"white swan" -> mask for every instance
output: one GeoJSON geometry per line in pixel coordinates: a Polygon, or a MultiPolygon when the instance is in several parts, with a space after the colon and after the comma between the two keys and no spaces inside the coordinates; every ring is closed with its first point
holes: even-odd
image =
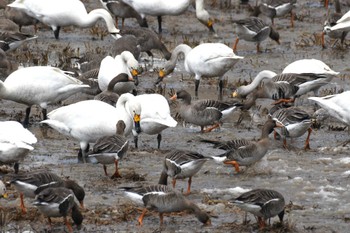
{"type": "MultiPolygon", "coordinates": [[[[182,14],[187,10],[189,6],[192,2],[192,0],[178,0],[174,1],[162,0],[120,0],[129,5],[137,11],[143,19],[147,15],[158,16],[158,20],[159,32],[160,34],[162,32],[161,21],[161,16],[166,15],[172,15],[174,16],[182,14]]],[[[196,15],[197,19],[203,24],[207,26],[211,32],[214,32],[213,25],[214,20],[210,16],[208,12],[204,8],[204,0],[195,0],[196,15]]]]}
{"type": "Polygon", "coordinates": [[[113,19],[108,11],[104,9],[95,9],[88,13],[87,12],[83,3],[79,0],[17,0],[7,6],[21,9],[30,16],[35,18],[41,22],[45,24],[50,26],[54,32],[55,38],[58,39],[59,35],[60,27],[65,26],[92,27],[99,19],[103,19],[106,22],[107,28],[110,34],[116,39],[120,37],[119,30],[115,27],[113,19]]]}
{"type": "Polygon", "coordinates": [[[232,49],[224,44],[220,43],[204,43],[199,45],[192,49],[191,47],[185,44],[181,44],[177,46],[174,50],[170,59],[159,72],[159,77],[156,84],[160,82],[167,75],[174,71],[179,54],[183,53],[185,57],[184,63],[186,71],[190,73],[195,75],[195,95],[198,96],[198,89],[201,77],[214,77],[218,76],[220,80],[219,82],[220,94],[222,94],[223,84],[223,78],[224,74],[234,66],[236,62],[244,58],[235,55],[232,49]]]}
{"type": "Polygon", "coordinates": [[[29,151],[33,150],[32,144],[34,144],[37,142],[37,138],[30,131],[26,129],[19,123],[15,121],[2,121],[0,124],[0,164],[6,164],[15,163],[14,170],[15,168],[15,173],[18,173],[18,162],[24,159],[24,158],[29,152],[29,151]]]}
{"type": "Polygon", "coordinates": [[[61,133],[72,137],[80,141],[80,150],[78,156],[85,156],[89,148],[89,143],[95,143],[96,140],[104,136],[110,136],[115,134],[116,125],[119,120],[124,120],[126,127],[123,134],[126,136],[131,133],[134,124],[137,132],[140,132],[139,123],[141,111],[141,107],[132,94],[127,93],[120,96],[116,105],[116,108],[104,102],[96,100],[86,100],[56,109],[48,114],[48,119],[41,122],[47,124],[61,133]]]}
{"type": "Polygon", "coordinates": [[[133,90],[138,83],[137,77],[138,73],[139,64],[130,51],[125,51],[118,55],[114,58],[110,56],[106,56],[101,62],[99,71],[98,76],[98,84],[101,91],[107,90],[108,85],[112,79],[121,73],[125,73],[129,75],[129,77],[133,77],[136,83],[132,82],[117,83],[114,88],[114,91],[119,94],[122,94],[129,91],[133,90]]]}
{"type": "Polygon", "coordinates": [[[345,91],[345,92],[338,94],[330,95],[323,97],[309,97],[308,99],[312,100],[314,101],[324,109],[332,116],[346,124],[350,126],[350,107],[349,103],[350,95],[350,91],[345,91]]]}
{"type": "MultiPolygon", "coordinates": [[[[159,94],[143,94],[135,97],[136,101],[138,101],[141,105],[142,110],[141,111],[141,118],[140,122],[141,132],[151,135],[157,134],[158,148],[160,148],[161,136],[161,132],[165,129],[169,127],[174,127],[177,125],[177,121],[173,119],[170,114],[170,110],[168,102],[165,97],[159,94]]],[[[138,134],[134,128],[133,132],[135,144],[136,149],[138,146],[138,134]]]]}
{"type": "Polygon", "coordinates": [[[0,81],[0,98],[10,100],[27,105],[26,116],[23,124],[26,128],[29,123],[29,118],[30,110],[32,105],[38,105],[42,108],[44,120],[46,117],[46,109],[49,104],[53,104],[65,99],[74,94],[79,92],[84,89],[89,88],[89,86],[83,84],[79,80],[68,75],[63,71],[58,68],[47,66],[36,66],[32,67],[20,68],[8,76],[4,82],[0,81]]]}

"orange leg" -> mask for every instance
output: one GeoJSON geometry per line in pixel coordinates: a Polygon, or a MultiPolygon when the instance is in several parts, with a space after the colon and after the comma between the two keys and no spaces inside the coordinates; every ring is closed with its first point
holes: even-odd
{"type": "Polygon", "coordinates": [[[277,140],[277,133],[274,129],[274,139],[277,140]]]}
{"type": "Polygon", "coordinates": [[[275,105],[282,103],[292,103],[296,100],[293,98],[289,98],[291,99],[280,99],[277,101],[272,104],[275,105]]]}
{"type": "Polygon", "coordinates": [[[191,191],[191,189],[192,177],[189,177],[188,182],[188,186],[187,190],[186,195],[189,195],[191,191]]]}
{"type": "Polygon", "coordinates": [[[287,149],[288,149],[287,143],[287,139],[285,138],[284,137],[283,144],[284,148],[287,149]]]}
{"type": "Polygon", "coordinates": [[[236,38],[233,48],[233,51],[236,52],[237,51],[237,47],[239,40],[239,38],[236,38]]]}
{"type": "Polygon", "coordinates": [[[238,162],[234,161],[224,161],[224,164],[228,164],[229,165],[230,164],[235,167],[236,172],[239,172],[240,171],[238,162]]]}
{"type": "Polygon", "coordinates": [[[27,212],[26,208],[24,204],[24,197],[23,193],[20,193],[20,207],[22,211],[22,214],[26,214],[27,212]]]}
{"type": "Polygon", "coordinates": [[[147,211],[147,210],[148,209],[144,208],[142,213],[138,219],[138,222],[141,227],[142,225],[143,219],[147,211]]]}
{"type": "Polygon", "coordinates": [[[264,229],[266,225],[265,221],[262,219],[264,218],[258,217],[258,221],[259,227],[260,229],[264,229]]]}
{"type": "Polygon", "coordinates": [[[322,48],[326,48],[325,45],[325,34],[326,33],[322,32],[321,37],[321,42],[322,48]]]}
{"type": "Polygon", "coordinates": [[[257,43],[256,49],[257,47],[257,53],[261,53],[260,47],[260,43],[257,43]]]}
{"type": "Polygon", "coordinates": [[[67,227],[69,232],[73,232],[72,226],[71,225],[68,221],[66,216],[64,216],[64,222],[67,227]]]}
{"type": "Polygon", "coordinates": [[[176,179],[174,177],[172,180],[172,185],[174,189],[176,184],[176,179]]]}
{"type": "Polygon", "coordinates": [[[79,202],[79,203],[82,209],[84,210],[85,209],[83,200],[82,200],[80,201],[79,202]]]}
{"type": "Polygon", "coordinates": [[[119,172],[118,169],[118,160],[115,160],[114,164],[115,162],[115,172],[112,176],[111,178],[113,179],[114,178],[121,178],[122,177],[119,172]]]}
{"type": "Polygon", "coordinates": [[[325,0],[324,2],[324,6],[327,10],[328,8],[328,0],[325,0]]]}
{"type": "Polygon", "coordinates": [[[107,170],[107,166],[105,165],[103,165],[104,172],[107,177],[108,175],[107,170]]]}
{"type": "Polygon", "coordinates": [[[218,128],[221,126],[219,125],[221,124],[217,123],[211,127],[208,128],[202,131],[205,133],[211,132],[213,129],[218,128]]]}
{"type": "Polygon", "coordinates": [[[292,10],[291,13],[291,27],[294,28],[294,14],[292,10]]]}
{"type": "Polygon", "coordinates": [[[308,135],[306,139],[305,144],[304,150],[309,150],[310,148],[309,142],[310,138],[310,133],[311,135],[312,130],[310,127],[308,130],[308,135]]]}
{"type": "Polygon", "coordinates": [[[164,215],[163,217],[164,214],[163,213],[159,213],[160,222],[160,226],[164,225],[163,224],[163,219],[164,215]]]}
{"type": "Polygon", "coordinates": [[[51,232],[52,226],[52,222],[50,217],[48,217],[49,228],[51,232]]]}

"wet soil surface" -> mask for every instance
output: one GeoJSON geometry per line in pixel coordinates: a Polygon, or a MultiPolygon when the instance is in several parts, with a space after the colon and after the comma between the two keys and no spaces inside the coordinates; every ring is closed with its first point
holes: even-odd
{"type": "MultiPolygon", "coordinates": [[[[310,142],[311,150],[303,151],[305,136],[292,141],[288,140],[289,150],[284,149],[281,141],[271,139],[271,148],[265,157],[253,167],[244,168],[238,174],[230,167],[208,161],[193,179],[192,192],[188,197],[212,216],[212,226],[203,228],[194,216],[185,212],[176,214],[166,215],[164,227],[159,227],[159,216],[151,212],[147,214],[142,227],[137,226],[137,218],[142,210],[124,197],[117,187],[144,185],[157,183],[162,169],[162,161],[166,152],[173,149],[188,149],[199,152],[206,156],[219,154],[224,151],[213,149],[208,144],[200,143],[200,139],[230,140],[235,138],[258,139],[260,135],[260,127],[266,118],[264,109],[270,109],[271,100],[258,100],[255,117],[245,117],[240,124],[236,124],[240,112],[235,113],[219,130],[206,134],[200,134],[200,128],[183,124],[180,120],[177,127],[164,130],[162,136],[161,150],[157,149],[156,135],[140,135],[139,140],[139,149],[134,148],[132,135],[129,136],[131,147],[126,158],[120,161],[120,171],[123,178],[112,180],[104,175],[102,165],[93,163],[77,163],[77,156],[79,145],[77,141],[39,124],[41,117],[39,108],[33,108],[29,130],[35,134],[38,140],[34,149],[20,165],[20,172],[42,169],[48,169],[62,176],[77,180],[85,189],[86,193],[85,203],[86,209],[82,211],[85,218],[81,229],[73,228],[78,232],[260,232],[253,216],[248,215],[248,223],[243,225],[244,213],[227,201],[243,192],[255,188],[270,188],[280,191],[286,199],[287,212],[283,226],[279,224],[277,218],[273,218],[265,231],[282,232],[347,232],[349,228],[350,213],[349,178],[350,171],[349,146],[341,143],[349,139],[347,128],[342,124],[330,118],[313,131],[310,142]]],[[[281,46],[268,39],[261,44],[262,53],[257,54],[255,45],[241,40],[236,54],[245,57],[226,74],[227,84],[225,88],[224,99],[228,99],[232,90],[244,81],[249,81],[261,70],[267,69],[280,73],[287,64],[299,59],[313,58],[322,60],[334,70],[340,72],[339,76],[321,90],[321,96],[349,89],[349,60],[348,41],[341,47],[339,42],[330,41],[327,37],[328,49],[322,49],[319,38],[327,12],[320,2],[303,0],[297,2],[295,10],[296,18],[295,27],[291,29],[288,17],[275,19],[275,28],[281,33],[281,46]]],[[[115,42],[109,35],[104,36],[105,27],[103,22],[99,22],[93,29],[82,29],[70,27],[63,29],[60,40],[55,40],[52,31],[45,27],[41,27],[37,40],[30,42],[8,55],[13,62],[20,62],[23,66],[40,65],[51,65],[63,67],[67,64],[67,57],[87,52],[108,53],[115,42]]],[[[192,8],[181,16],[165,16],[163,20],[163,34],[162,39],[170,50],[180,43],[187,43],[193,47],[202,42],[221,42],[231,46],[235,38],[235,29],[231,19],[243,18],[249,14],[249,8],[236,2],[225,8],[219,8],[219,1],[206,1],[206,8],[216,20],[215,27],[218,36],[213,36],[199,23],[192,8]]],[[[25,199],[28,210],[27,215],[20,215],[18,195],[12,187],[8,187],[10,198],[0,200],[3,230],[11,232],[40,232],[48,230],[47,221],[31,204],[32,200],[25,199]]],[[[142,54],[141,60],[146,71],[140,76],[139,93],[148,92],[154,89],[153,84],[157,77],[156,68],[166,62],[158,51],[154,51],[154,63],[146,54],[142,54]]],[[[185,89],[194,95],[194,80],[185,71],[181,61],[172,75],[165,79],[165,96],[172,89],[185,89]]],[[[24,118],[25,106],[6,100],[1,100],[0,120],[20,120],[24,118]]],[[[217,98],[217,78],[201,80],[199,98],[217,98]]],[[[50,106],[48,111],[75,102],[94,97],[82,94],[71,97],[59,104],[50,106]]],[[[316,108],[304,95],[296,104],[312,114],[316,108]]],[[[62,218],[53,219],[53,232],[63,232],[65,229],[62,218]]],[[[98,7],[100,3],[90,0],[85,2],[89,10],[98,7]]],[[[12,167],[2,166],[0,175],[13,172],[12,167]]],[[[157,30],[156,18],[148,17],[150,27],[157,30]]],[[[176,188],[186,190],[187,181],[178,181],[176,188]]],[[[125,24],[137,27],[136,20],[128,19],[125,24]]],[[[24,32],[34,33],[32,27],[25,27],[24,32]]],[[[172,115],[176,117],[176,106],[172,104],[172,115]]],[[[114,168],[111,164],[108,168],[111,174],[114,168]]],[[[349,8],[345,6],[344,13],[349,8]]],[[[332,5],[330,11],[334,10],[332,5]]]]}

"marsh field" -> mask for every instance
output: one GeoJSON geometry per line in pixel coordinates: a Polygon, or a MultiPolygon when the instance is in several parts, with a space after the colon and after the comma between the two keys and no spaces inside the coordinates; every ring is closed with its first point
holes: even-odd
{"type": "MultiPolygon", "coordinates": [[[[73,226],[76,232],[311,232],[328,233],[349,231],[350,211],[349,179],[350,169],[349,145],[342,143],[350,138],[347,127],[330,117],[313,130],[310,142],[311,150],[303,151],[305,135],[292,141],[288,139],[289,149],[283,149],[282,141],[271,139],[271,149],[261,161],[237,174],[232,167],[208,161],[193,179],[192,192],[188,197],[212,216],[212,226],[205,227],[191,214],[184,212],[165,215],[165,224],[160,229],[158,213],[149,212],[146,216],[142,227],[137,226],[137,219],[142,210],[123,196],[117,187],[154,184],[158,182],[165,153],[173,149],[189,149],[207,156],[223,153],[202,142],[199,139],[228,140],[236,138],[259,139],[261,132],[260,127],[266,119],[265,109],[270,109],[272,101],[261,98],[257,103],[254,117],[245,116],[240,124],[236,124],[240,114],[239,110],[224,123],[220,129],[206,134],[199,133],[201,128],[185,124],[178,118],[178,126],[163,130],[161,148],[157,149],[156,135],[141,134],[139,138],[139,148],[135,149],[132,135],[129,136],[130,146],[127,157],[119,162],[122,178],[113,180],[103,174],[102,165],[93,163],[78,163],[77,157],[79,142],[52,129],[40,126],[41,116],[39,108],[33,108],[29,130],[34,133],[38,140],[34,149],[20,165],[20,172],[42,169],[50,170],[62,176],[77,180],[84,188],[86,193],[83,226],[79,229],[73,226]],[[277,190],[283,194],[287,203],[284,225],[280,225],[277,218],[273,218],[269,227],[260,231],[254,217],[248,214],[248,223],[243,225],[244,213],[228,201],[241,193],[254,188],[268,188],[277,190]]],[[[350,84],[348,63],[350,56],[348,39],[343,45],[326,37],[327,48],[323,49],[320,44],[320,36],[327,13],[321,2],[298,0],[295,10],[295,26],[291,29],[289,17],[275,19],[275,27],[281,35],[281,45],[269,39],[261,43],[262,53],[257,54],[255,44],[241,40],[236,54],[244,57],[225,76],[227,81],[224,92],[224,99],[229,99],[234,88],[245,82],[250,82],[259,71],[267,69],[279,73],[290,63],[298,59],[313,58],[321,60],[340,73],[332,82],[322,88],[320,94],[325,95],[349,89],[350,84]]],[[[73,27],[63,28],[59,40],[55,40],[52,31],[44,26],[40,26],[37,39],[28,43],[8,54],[9,59],[24,66],[49,65],[65,68],[73,62],[70,57],[82,55],[87,52],[108,54],[115,41],[106,31],[105,23],[99,21],[94,28],[84,29],[73,27]]],[[[232,46],[236,36],[232,20],[245,17],[250,13],[248,6],[243,6],[234,0],[230,6],[220,7],[220,1],[206,0],[206,8],[215,19],[214,28],[218,36],[212,35],[195,17],[195,12],[192,7],[182,16],[164,16],[162,40],[171,52],[178,44],[185,43],[193,47],[203,42],[220,42],[232,46]]],[[[31,204],[32,200],[24,199],[28,209],[27,215],[21,215],[19,207],[19,196],[13,187],[9,187],[9,199],[0,199],[2,232],[47,232],[47,220],[31,204]]],[[[140,62],[145,70],[140,76],[139,93],[148,93],[160,90],[153,86],[157,76],[157,68],[166,62],[158,51],[154,51],[153,61],[145,52],[141,54],[140,62]]],[[[194,96],[194,78],[187,74],[181,60],[174,72],[164,80],[162,93],[167,97],[171,90],[187,89],[194,96]]],[[[0,100],[0,120],[20,120],[24,118],[26,106],[5,100],[0,100]]],[[[199,87],[199,98],[218,98],[217,78],[203,78],[199,87]]],[[[77,94],[60,103],[49,107],[48,112],[56,108],[93,97],[85,94],[77,94]]],[[[304,96],[295,103],[311,114],[318,108],[304,96]]],[[[53,232],[64,232],[65,228],[62,218],[53,219],[53,232]]],[[[87,10],[101,7],[98,0],[84,0],[87,10]]],[[[3,178],[14,169],[9,166],[1,166],[0,174],[3,178]]],[[[155,17],[147,17],[149,26],[157,32],[157,22],[155,17]]],[[[175,188],[186,190],[187,181],[178,181],[175,188]]],[[[138,27],[135,19],[126,19],[126,26],[138,27]]],[[[172,115],[177,118],[177,104],[171,104],[172,115]]],[[[33,27],[24,27],[22,32],[33,33],[33,27]]],[[[330,4],[329,11],[334,11],[334,7],[330,4]]],[[[349,7],[345,6],[341,9],[346,12],[349,7]]],[[[112,165],[107,170],[114,169],[112,165]]]]}

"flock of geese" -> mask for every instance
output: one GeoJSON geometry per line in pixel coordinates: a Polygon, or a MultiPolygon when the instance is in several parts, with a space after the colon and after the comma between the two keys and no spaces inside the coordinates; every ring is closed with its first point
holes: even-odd
{"type": "MultiPolygon", "coordinates": [[[[237,37],[233,49],[221,43],[204,43],[192,48],[185,44],[177,45],[173,51],[169,52],[156,33],[146,28],[124,28],[124,18],[135,18],[141,27],[147,26],[146,16],[158,16],[158,34],[162,34],[162,15],[182,15],[190,5],[194,4],[197,19],[214,34],[213,19],[205,8],[203,0],[178,0],[174,1],[156,0],[101,0],[101,8],[88,12],[80,0],[16,0],[6,6],[5,15],[19,26],[36,25],[42,23],[52,28],[55,38],[59,40],[60,28],[65,26],[90,27],[100,19],[104,21],[108,31],[114,39],[129,43],[126,48],[119,47],[114,55],[99,59],[96,65],[87,69],[83,57],[77,64],[82,74],[74,78],[70,72],[47,66],[36,66],[21,68],[11,73],[4,81],[0,81],[0,98],[27,105],[26,114],[22,123],[11,121],[0,122],[0,164],[14,164],[14,173],[7,175],[8,182],[20,193],[22,214],[26,214],[23,198],[35,198],[33,204],[48,218],[51,226],[51,217],[63,217],[69,233],[74,231],[67,216],[71,215],[75,225],[82,225],[83,219],[80,208],[84,208],[83,201],[85,197],[84,189],[74,180],[64,180],[55,174],[47,171],[19,172],[19,164],[34,148],[37,138],[30,131],[30,112],[33,105],[41,106],[42,112],[41,125],[46,125],[78,141],[80,146],[78,158],[84,161],[94,158],[103,165],[104,173],[108,176],[107,165],[114,164],[115,170],[111,178],[121,178],[117,162],[127,155],[129,144],[128,135],[134,135],[134,146],[138,149],[138,134],[157,135],[157,146],[161,147],[162,131],[177,126],[177,122],[171,115],[169,101],[179,100],[182,104],[178,111],[185,122],[201,127],[201,132],[209,132],[220,127],[225,119],[239,109],[248,111],[258,98],[274,99],[275,104],[261,130],[261,138],[257,141],[238,139],[223,141],[202,140],[225,151],[220,155],[206,157],[197,152],[175,149],[165,155],[158,184],[140,187],[120,187],[128,197],[145,208],[137,221],[141,226],[147,209],[158,211],[161,225],[164,213],[191,210],[199,221],[206,225],[211,225],[210,216],[184,195],[175,189],[176,180],[188,178],[187,196],[191,193],[192,177],[210,160],[233,166],[236,172],[240,172],[240,166],[250,166],[263,158],[269,149],[269,135],[274,132],[283,138],[283,146],[288,149],[287,138],[296,138],[308,133],[304,148],[308,150],[313,118],[306,112],[292,105],[296,99],[312,91],[316,97],[308,97],[335,118],[350,126],[349,104],[350,91],[318,98],[318,90],[339,74],[321,60],[305,59],[292,62],[280,75],[268,70],[261,71],[250,84],[237,88],[231,96],[245,100],[222,101],[224,75],[238,62],[244,58],[235,54],[239,39],[257,43],[258,53],[262,41],[269,37],[279,43],[279,35],[273,26],[275,17],[291,14],[291,27],[295,24],[292,10],[296,0],[265,0],[255,6],[254,16],[235,21],[237,37]],[[169,99],[159,94],[137,94],[138,76],[141,72],[139,58],[141,51],[153,56],[151,49],[159,49],[167,61],[159,71],[157,84],[174,71],[180,54],[184,54],[184,66],[186,71],[195,77],[195,101],[187,90],[179,90],[169,99]],[[219,77],[219,100],[207,99],[198,99],[199,84],[202,77],[219,77]],[[66,99],[77,93],[89,93],[95,95],[94,99],[85,100],[61,107],[47,113],[47,107],[66,99]],[[255,16],[263,14],[271,19],[272,25],[255,16]],[[123,19],[122,28],[117,28],[113,17],[123,19]],[[167,186],[167,178],[172,177],[172,187],[167,186]],[[80,207],[75,203],[75,198],[79,201],[80,207]]],[[[277,215],[283,223],[285,203],[283,195],[272,189],[253,189],[232,200],[234,204],[258,217],[259,228],[263,228],[267,220],[277,215]]],[[[2,64],[9,69],[5,53],[15,49],[23,43],[39,37],[18,32],[5,32],[1,34],[2,64]]],[[[325,25],[323,34],[343,40],[350,29],[350,11],[335,21],[330,16],[325,25]]],[[[6,186],[0,181],[0,195],[6,198],[6,186]]]]}

